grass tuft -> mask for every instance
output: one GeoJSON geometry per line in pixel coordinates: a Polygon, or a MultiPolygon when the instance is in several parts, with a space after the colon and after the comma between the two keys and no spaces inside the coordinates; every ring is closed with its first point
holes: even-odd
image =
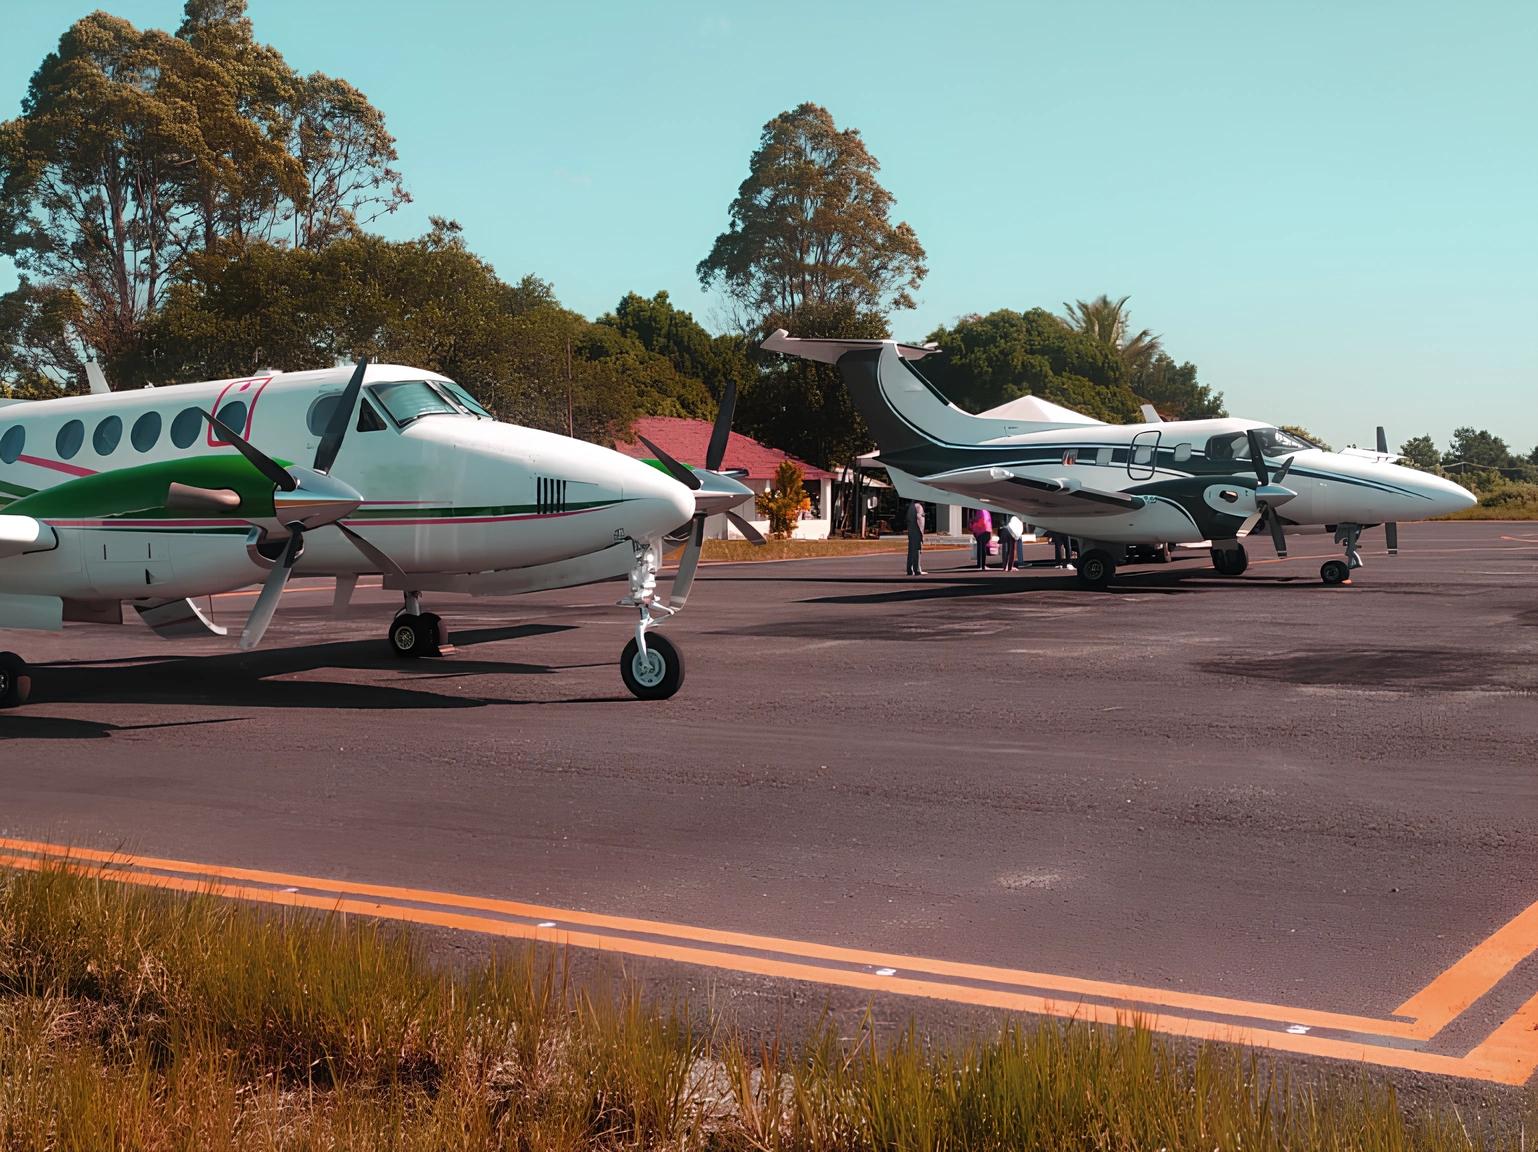
{"type": "Polygon", "coordinates": [[[279,913],[206,894],[187,896],[121,885],[103,874],[52,866],[0,875],[0,1150],[81,1149],[655,1149],[782,1152],[960,1149],[1216,1149],[1445,1152],[1522,1147],[1520,1124],[1470,1130],[1451,1108],[1407,1110],[1386,1087],[1363,1078],[1296,1086],[1251,1052],[1214,1045],[1189,1049],[1133,1023],[1117,1028],[1019,1022],[960,1046],[936,1046],[913,1029],[882,1040],[871,1019],[847,1040],[828,1025],[803,1038],[718,1039],[719,1023],[696,1026],[686,1004],[658,1010],[631,987],[575,987],[562,956],[530,949],[501,951],[461,976],[436,968],[406,929],[342,917],[279,913]]]}

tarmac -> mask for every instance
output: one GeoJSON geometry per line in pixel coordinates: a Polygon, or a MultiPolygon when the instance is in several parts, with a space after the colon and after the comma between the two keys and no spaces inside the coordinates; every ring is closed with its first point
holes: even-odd
{"type": "MultiPolygon", "coordinates": [[[[1174,1036],[1245,1040],[1282,1053],[1484,1085],[1529,1085],[1538,1056],[1538,524],[1464,522],[1402,526],[1398,557],[1370,533],[1352,586],[1322,587],[1318,564],[1338,553],[1325,536],[1298,536],[1286,561],[1257,541],[1244,577],[1218,577],[1202,553],[1122,570],[1109,592],[1088,592],[1058,569],[970,572],[961,550],[926,553],[927,577],[902,577],[902,555],[704,567],[685,613],[664,627],[686,654],[687,683],[672,701],[640,703],[622,689],[616,662],[634,622],[613,583],[502,600],[428,599],[452,629],[456,653],[420,663],[394,660],[383,640],[397,597],[365,587],[342,620],[331,619],[329,581],[293,587],[259,652],[234,654],[230,640],[167,643],[137,625],[4,635],[34,666],[34,702],[0,716],[0,853],[13,864],[96,852],[137,881],[195,888],[213,882],[250,899],[369,913],[423,925],[471,953],[490,937],[550,940],[639,969],[658,987],[720,988],[761,1016],[875,1005],[889,1018],[974,1019],[1018,1012],[1114,1022],[1135,1013],[1174,1036]]],[[[216,617],[237,630],[255,592],[215,598],[216,617]]]]}

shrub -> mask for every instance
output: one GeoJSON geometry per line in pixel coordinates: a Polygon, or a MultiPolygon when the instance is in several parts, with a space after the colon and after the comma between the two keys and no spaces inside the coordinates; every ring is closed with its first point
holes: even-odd
{"type": "Polygon", "coordinates": [[[772,487],[769,491],[755,495],[756,510],[768,519],[771,537],[785,539],[792,535],[797,519],[802,512],[810,510],[811,502],[805,492],[803,471],[793,460],[785,459],[777,467],[772,487]]]}

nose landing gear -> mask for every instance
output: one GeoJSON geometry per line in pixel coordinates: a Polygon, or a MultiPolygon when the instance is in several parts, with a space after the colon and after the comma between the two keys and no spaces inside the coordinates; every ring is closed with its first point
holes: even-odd
{"type": "Polygon", "coordinates": [[[1331,560],[1322,565],[1320,572],[1322,581],[1327,585],[1351,584],[1351,571],[1361,567],[1363,563],[1356,548],[1363,526],[1358,524],[1341,524],[1336,526],[1333,542],[1343,545],[1345,556],[1344,560],[1331,560]]]}
{"type": "Polygon", "coordinates": [[[620,606],[635,607],[640,611],[635,634],[623,650],[620,661],[621,678],[630,692],[640,699],[653,700],[667,699],[678,691],[684,679],[684,663],[679,649],[662,635],[649,635],[652,629],[677,612],[678,608],[656,600],[656,581],[661,558],[659,542],[653,541],[643,545],[635,543],[635,560],[629,575],[629,594],[618,602],[620,606]]]}
{"type": "Polygon", "coordinates": [[[0,709],[18,707],[27,702],[31,689],[31,679],[27,664],[16,654],[8,652],[0,652],[0,709]]]}

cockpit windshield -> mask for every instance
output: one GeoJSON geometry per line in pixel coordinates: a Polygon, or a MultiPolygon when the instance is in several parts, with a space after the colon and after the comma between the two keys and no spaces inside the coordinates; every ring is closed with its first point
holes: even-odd
{"type": "Polygon", "coordinates": [[[372,385],[368,389],[399,426],[403,427],[425,416],[440,414],[462,415],[464,411],[425,380],[391,382],[372,385]]]}
{"type": "Polygon", "coordinates": [[[471,413],[479,417],[494,419],[491,413],[479,403],[462,387],[452,382],[444,380],[435,381],[438,386],[471,413]]]}
{"type": "MultiPolygon", "coordinates": [[[[1255,428],[1255,434],[1261,445],[1263,455],[1267,458],[1280,458],[1311,449],[1316,446],[1278,428],[1255,428]]],[[[1249,435],[1245,432],[1221,434],[1210,439],[1205,452],[1210,460],[1229,460],[1247,462],[1251,461],[1251,447],[1249,435]]]]}

